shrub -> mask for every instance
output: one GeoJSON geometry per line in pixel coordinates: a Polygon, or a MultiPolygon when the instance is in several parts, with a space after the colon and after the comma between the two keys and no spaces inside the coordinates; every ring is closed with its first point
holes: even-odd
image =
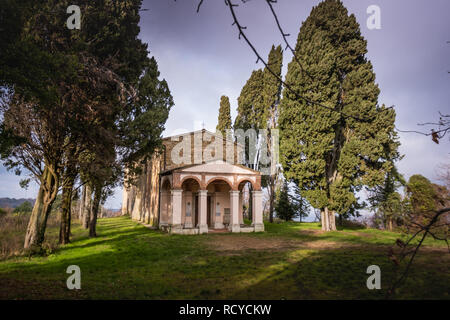
{"type": "Polygon", "coordinates": [[[14,209],[13,213],[31,213],[33,208],[32,207],[31,203],[27,201],[26,201],[14,209]]]}
{"type": "Polygon", "coordinates": [[[278,217],[286,221],[290,221],[291,220],[297,216],[297,213],[293,204],[290,199],[289,194],[289,190],[287,182],[285,181],[282,188],[279,193],[275,208],[277,216],[278,217]]]}
{"type": "MultiPolygon", "coordinates": [[[[0,215],[0,260],[8,258],[13,256],[22,255],[24,252],[23,248],[25,235],[29,219],[29,213],[25,214],[21,213],[17,214],[8,213],[0,215]]],[[[57,233],[59,222],[55,215],[50,215],[50,216],[47,222],[47,226],[46,239],[43,246],[44,250],[43,254],[53,252],[58,240],[58,233],[57,233]]]]}

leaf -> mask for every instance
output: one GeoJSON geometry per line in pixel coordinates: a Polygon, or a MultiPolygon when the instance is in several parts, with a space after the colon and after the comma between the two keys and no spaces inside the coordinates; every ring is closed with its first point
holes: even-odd
{"type": "Polygon", "coordinates": [[[432,132],[432,140],[437,144],[439,144],[439,137],[437,133],[433,131],[432,132]]]}

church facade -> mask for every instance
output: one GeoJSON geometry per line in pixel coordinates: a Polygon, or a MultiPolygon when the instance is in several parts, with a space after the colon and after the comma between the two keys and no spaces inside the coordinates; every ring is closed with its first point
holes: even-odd
{"type": "Polygon", "coordinates": [[[124,186],[122,209],[122,214],[128,214],[134,219],[175,234],[199,234],[217,231],[242,232],[255,232],[264,231],[261,184],[261,173],[240,164],[244,149],[241,145],[223,138],[220,135],[204,130],[163,138],[163,148],[158,152],[144,165],[143,172],[136,185],[124,186]],[[250,194],[252,205],[252,219],[251,224],[244,224],[244,190],[251,190],[250,194]]]}

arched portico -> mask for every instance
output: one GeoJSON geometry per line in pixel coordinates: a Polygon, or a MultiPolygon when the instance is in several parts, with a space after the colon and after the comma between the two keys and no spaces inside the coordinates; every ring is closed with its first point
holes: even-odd
{"type": "Polygon", "coordinates": [[[210,180],[207,186],[207,220],[208,224],[211,228],[218,229],[223,229],[229,227],[231,218],[230,203],[230,193],[233,189],[228,179],[222,177],[218,177],[210,180]]]}
{"type": "Polygon", "coordinates": [[[182,213],[181,211],[182,216],[181,220],[184,228],[191,228],[198,227],[199,223],[199,200],[200,182],[197,178],[193,177],[189,177],[182,180],[182,213]]]}
{"type": "Polygon", "coordinates": [[[192,234],[206,233],[208,230],[227,229],[232,232],[243,232],[264,231],[262,216],[262,200],[260,188],[260,173],[245,167],[223,163],[208,163],[175,169],[164,173],[164,177],[161,181],[161,224],[167,223],[167,228],[171,233],[192,234]],[[243,186],[248,183],[252,185],[252,191],[251,195],[253,202],[252,226],[244,225],[243,212],[243,186]],[[168,197],[168,188],[172,188],[168,197]],[[173,181],[172,185],[165,181],[173,181]]]}

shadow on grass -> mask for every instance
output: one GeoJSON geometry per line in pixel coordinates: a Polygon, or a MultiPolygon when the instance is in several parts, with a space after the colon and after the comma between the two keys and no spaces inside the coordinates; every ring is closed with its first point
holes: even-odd
{"type": "MultiPolygon", "coordinates": [[[[357,249],[329,249],[310,252],[286,252],[285,258],[279,257],[281,262],[266,267],[265,272],[254,270],[261,275],[237,291],[230,291],[225,298],[236,299],[287,299],[291,300],[302,299],[385,299],[386,293],[392,282],[396,273],[396,268],[383,252],[372,251],[357,249]],[[369,265],[378,265],[381,270],[381,290],[368,290],[366,283],[369,276],[366,272],[369,265]]],[[[450,279],[445,270],[449,260],[441,261],[438,253],[432,253],[422,257],[414,266],[405,284],[398,289],[394,299],[449,299],[448,292],[450,285],[450,279]]]]}
{"type": "MultiPolygon", "coordinates": [[[[45,298],[72,299],[83,298],[106,299],[287,299],[373,299],[382,298],[383,292],[368,290],[364,283],[369,275],[365,274],[368,265],[377,264],[382,268],[382,287],[394,270],[382,250],[364,250],[360,248],[340,248],[317,250],[293,248],[282,250],[248,250],[231,254],[223,254],[208,246],[208,240],[222,235],[185,236],[164,234],[144,227],[124,218],[99,221],[99,237],[92,239],[85,238],[83,230],[79,229],[73,243],[60,249],[56,254],[45,258],[24,259],[0,264],[0,279],[14,285],[0,286],[0,298],[45,298]],[[82,289],[77,296],[64,287],[67,278],[66,269],[69,265],[80,265],[82,277],[82,289]]],[[[437,268],[440,263],[425,263],[418,273],[425,278],[415,286],[413,298],[442,298],[446,288],[445,271],[437,268]]],[[[314,241],[327,239],[333,235],[298,234],[297,226],[286,233],[301,240],[314,241]]],[[[265,237],[269,239],[284,233],[269,226],[267,234],[239,234],[243,237],[265,237]]],[[[409,293],[404,293],[404,297],[409,297],[409,293]]]]}

